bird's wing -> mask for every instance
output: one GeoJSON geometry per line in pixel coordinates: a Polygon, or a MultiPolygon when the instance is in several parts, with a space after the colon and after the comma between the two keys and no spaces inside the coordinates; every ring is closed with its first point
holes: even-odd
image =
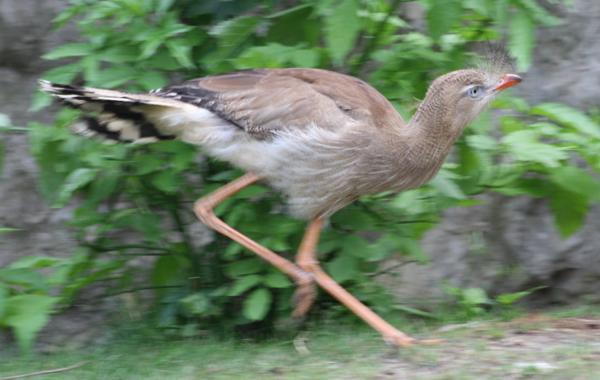
{"type": "Polygon", "coordinates": [[[259,70],[249,70],[191,80],[181,85],[172,86],[154,91],[153,95],[173,99],[207,109],[223,119],[239,127],[257,139],[267,138],[280,130],[292,128],[302,128],[312,125],[334,130],[354,121],[372,127],[382,127],[403,122],[391,104],[377,91],[365,82],[353,77],[329,71],[316,69],[263,69],[259,70]]]}

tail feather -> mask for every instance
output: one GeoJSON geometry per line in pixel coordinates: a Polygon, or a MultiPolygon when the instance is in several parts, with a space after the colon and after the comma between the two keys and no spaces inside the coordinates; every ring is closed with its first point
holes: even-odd
{"type": "Polygon", "coordinates": [[[157,113],[157,108],[169,110],[188,107],[190,106],[174,100],[151,95],[126,93],[118,91],[58,84],[43,80],[39,80],[40,89],[56,97],[67,105],[91,114],[82,118],[72,126],[73,132],[84,136],[99,136],[112,141],[147,143],[163,140],[173,139],[177,137],[173,131],[165,130],[156,125],[149,116],[157,113]]]}

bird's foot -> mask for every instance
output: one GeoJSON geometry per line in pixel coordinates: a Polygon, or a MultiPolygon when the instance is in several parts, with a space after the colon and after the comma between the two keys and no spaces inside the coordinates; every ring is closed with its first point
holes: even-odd
{"type": "Polygon", "coordinates": [[[392,346],[399,347],[406,347],[410,346],[414,344],[425,345],[436,345],[440,344],[445,341],[441,339],[428,339],[420,340],[409,336],[399,331],[388,335],[384,335],[383,340],[388,344],[392,346]]]}
{"type": "Polygon", "coordinates": [[[303,281],[298,282],[296,290],[294,294],[293,299],[295,306],[292,316],[295,318],[302,318],[309,310],[313,304],[316,298],[317,294],[317,290],[316,285],[312,277],[307,276],[303,281]]]}
{"type": "Polygon", "coordinates": [[[384,341],[389,345],[397,347],[407,347],[418,342],[418,340],[407,335],[399,331],[392,333],[383,336],[384,341]]]}

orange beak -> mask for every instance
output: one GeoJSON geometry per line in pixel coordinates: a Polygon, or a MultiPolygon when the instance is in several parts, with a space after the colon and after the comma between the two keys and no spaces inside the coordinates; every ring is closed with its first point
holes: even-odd
{"type": "Polygon", "coordinates": [[[522,81],[522,79],[520,76],[513,74],[505,74],[501,79],[497,86],[493,89],[496,91],[500,91],[516,85],[522,81]]]}

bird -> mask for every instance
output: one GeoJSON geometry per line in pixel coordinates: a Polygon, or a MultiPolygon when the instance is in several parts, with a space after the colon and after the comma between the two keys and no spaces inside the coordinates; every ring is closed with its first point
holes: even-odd
{"type": "Polygon", "coordinates": [[[521,77],[505,70],[476,67],[449,72],[433,80],[411,119],[407,122],[380,92],[363,80],[346,74],[316,68],[285,68],[251,69],[193,79],[143,94],[53,83],[40,79],[40,89],[62,100],[64,104],[79,109],[88,115],[72,125],[74,133],[118,142],[145,143],[174,139],[201,146],[207,154],[243,170],[245,174],[194,202],[194,213],[204,224],[245,247],[282,271],[296,283],[294,317],[304,316],[312,306],[319,286],[381,334],[385,341],[396,346],[406,346],[420,341],[392,326],[332,279],[319,265],[317,250],[320,232],[331,215],[364,195],[388,191],[398,192],[422,186],[437,173],[457,139],[466,127],[498,93],[521,82],[521,77]],[[214,207],[240,190],[260,180],[285,196],[287,211],[294,217],[307,221],[307,226],[294,260],[289,260],[252,240],[217,217],[213,211],[214,207]]]}

